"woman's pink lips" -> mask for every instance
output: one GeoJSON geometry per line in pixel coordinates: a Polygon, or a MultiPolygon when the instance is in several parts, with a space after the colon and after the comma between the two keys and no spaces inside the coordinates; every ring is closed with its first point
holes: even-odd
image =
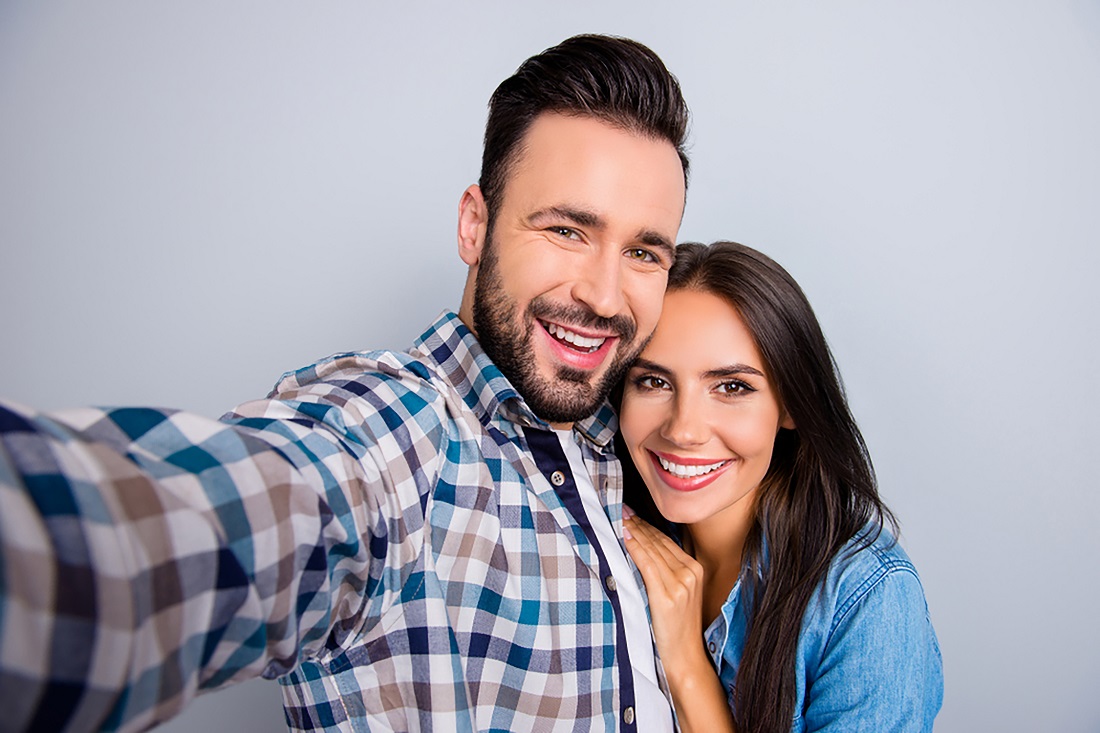
{"type": "MultiPolygon", "coordinates": [[[[733,464],[733,460],[727,459],[724,465],[706,474],[693,477],[679,477],[666,470],[661,464],[657,453],[648,449],[650,459],[661,480],[671,488],[678,491],[687,492],[702,489],[711,483],[728,469],[733,464]]],[[[667,461],[681,465],[708,465],[719,462],[713,459],[694,459],[677,457],[661,453],[660,457],[667,461]]]]}

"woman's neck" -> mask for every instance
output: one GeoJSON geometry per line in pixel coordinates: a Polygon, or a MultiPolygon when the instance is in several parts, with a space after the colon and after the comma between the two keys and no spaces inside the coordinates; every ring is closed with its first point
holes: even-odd
{"type": "Polygon", "coordinates": [[[752,525],[752,512],[736,511],[739,507],[733,506],[722,512],[697,523],[687,526],[685,536],[685,549],[702,565],[704,572],[703,621],[704,629],[718,616],[741,572],[744,545],[752,525]]]}

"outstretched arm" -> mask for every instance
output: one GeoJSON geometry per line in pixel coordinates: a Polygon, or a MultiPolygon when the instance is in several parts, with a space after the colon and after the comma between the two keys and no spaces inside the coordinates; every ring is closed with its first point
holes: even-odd
{"type": "Polygon", "coordinates": [[[373,543],[393,544],[407,533],[385,518],[402,516],[377,467],[386,464],[370,437],[370,424],[378,415],[354,414],[332,385],[321,384],[244,406],[224,423],[183,413],[147,409],[79,410],[48,417],[13,408],[0,410],[0,697],[5,730],[141,730],[179,711],[198,691],[257,676],[279,677],[335,635],[348,633],[376,595],[382,595],[388,553],[373,543]]]}
{"type": "Polygon", "coordinates": [[[624,522],[624,535],[626,547],[642,576],[646,586],[655,641],[666,673],[681,730],[685,733],[735,731],[733,719],[719,678],[704,648],[702,622],[703,568],[669,538],[636,516],[627,516],[624,522]]]}

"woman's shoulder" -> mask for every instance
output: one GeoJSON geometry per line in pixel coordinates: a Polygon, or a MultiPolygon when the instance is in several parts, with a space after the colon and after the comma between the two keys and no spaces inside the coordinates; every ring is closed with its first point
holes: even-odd
{"type": "Polygon", "coordinates": [[[834,558],[824,580],[820,599],[822,616],[830,619],[833,628],[868,599],[873,597],[876,606],[892,607],[900,611],[907,609],[927,613],[923,589],[915,565],[889,529],[876,523],[870,523],[846,543],[834,558]]]}
{"type": "Polygon", "coordinates": [[[942,702],[942,659],[921,582],[913,562],[889,530],[870,524],[845,545],[833,560],[824,582],[808,607],[800,639],[799,673],[815,688],[815,698],[806,714],[808,727],[815,728],[838,708],[858,712],[860,725],[844,726],[844,730],[931,730],[931,722],[942,702]]]}
{"type": "Polygon", "coordinates": [[[831,581],[847,585],[853,583],[873,582],[875,578],[898,572],[916,574],[915,566],[890,529],[871,521],[846,543],[832,560],[828,574],[831,581]]]}
{"type": "Polygon", "coordinates": [[[815,730],[837,720],[836,710],[848,711],[843,730],[931,730],[931,723],[942,702],[942,660],[919,577],[912,561],[888,529],[870,524],[845,545],[832,561],[826,577],[808,606],[800,636],[796,673],[805,683],[798,702],[804,712],[806,728],[815,730]]]}
{"type": "Polygon", "coordinates": [[[857,606],[872,593],[902,595],[898,602],[912,603],[919,599],[923,606],[924,592],[913,562],[888,528],[875,523],[868,523],[840,549],[829,566],[816,598],[811,601],[810,615],[817,615],[821,621],[832,620],[834,624],[857,606]]]}

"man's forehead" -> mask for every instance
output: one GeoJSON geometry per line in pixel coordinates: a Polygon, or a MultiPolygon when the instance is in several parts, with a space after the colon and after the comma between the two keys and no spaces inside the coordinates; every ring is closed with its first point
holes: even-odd
{"type": "Polygon", "coordinates": [[[531,125],[525,134],[504,185],[503,199],[529,210],[523,216],[532,216],[546,210],[565,210],[575,212],[578,222],[586,218],[604,220],[626,213],[622,194],[635,194],[637,207],[629,207],[636,213],[644,211],[646,204],[658,204],[654,222],[638,221],[639,228],[655,230],[644,237],[674,238],[683,214],[686,189],[679,154],[672,142],[635,132],[597,117],[542,113],[531,125]]]}
{"type": "Polygon", "coordinates": [[[619,136],[648,141],[656,145],[666,146],[676,156],[681,175],[684,175],[684,169],[678,149],[671,141],[661,136],[648,134],[634,127],[617,122],[598,115],[571,113],[548,110],[540,113],[532,120],[515,146],[515,163],[520,164],[527,155],[532,144],[552,145],[556,143],[561,144],[575,144],[579,138],[605,138],[609,136],[619,136]]]}

